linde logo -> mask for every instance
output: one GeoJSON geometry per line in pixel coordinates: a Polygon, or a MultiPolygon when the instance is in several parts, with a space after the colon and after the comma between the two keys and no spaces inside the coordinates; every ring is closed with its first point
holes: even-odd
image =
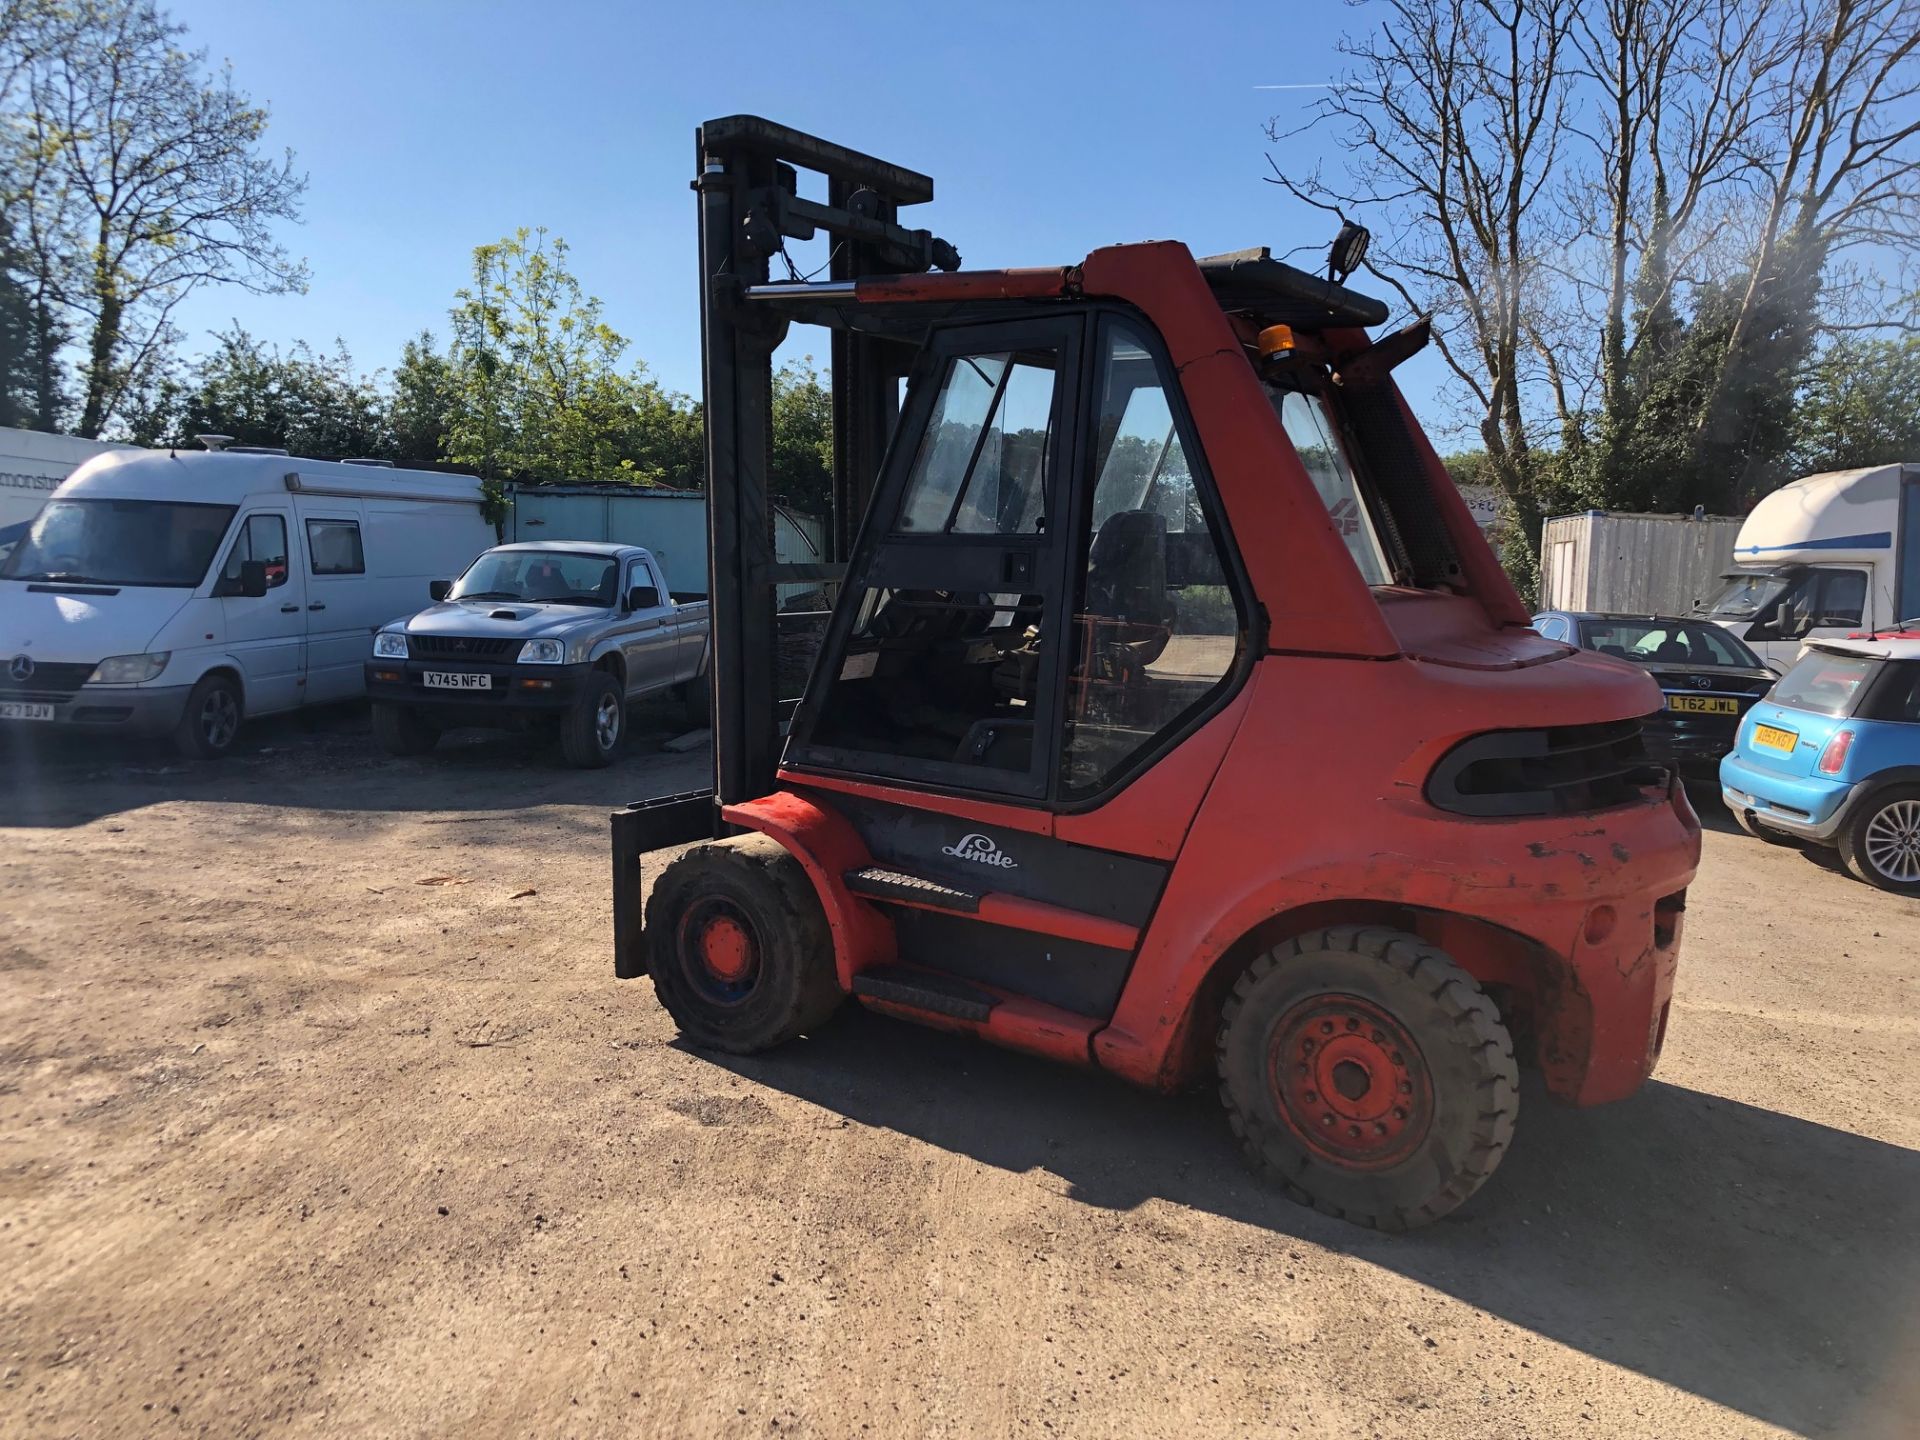
{"type": "Polygon", "coordinates": [[[953,846],[943,847],[942,853],[960,859],[997,868],[1017,868],[1017,862],[1000,850],[994,841],[984,834],[975,832],[965,836],[953,846]]]}

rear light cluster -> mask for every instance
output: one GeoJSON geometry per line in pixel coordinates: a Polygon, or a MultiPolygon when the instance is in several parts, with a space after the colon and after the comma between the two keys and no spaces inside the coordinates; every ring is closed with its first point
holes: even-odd
{"type": "Polygon", "coordinates": [[[1823,750],[1816,764],[1817,772],[1828,775],[1838,775],[1844,767],[1854,739],[1854,731],[1844,727],[1834,731],[1823,750]]]}
{"type": "Polygon", "coordinates": [[[1638,719],[1544,729],[1501,731],[1474,736],[1451,749],[1435,768],[1426,785],[1427,800],[1438,809],[1478,817],[1514,817],[1577,814],[1639,801],[1643,786],[1665,786],[1669,773],[1648,761],[1638,719]]]}

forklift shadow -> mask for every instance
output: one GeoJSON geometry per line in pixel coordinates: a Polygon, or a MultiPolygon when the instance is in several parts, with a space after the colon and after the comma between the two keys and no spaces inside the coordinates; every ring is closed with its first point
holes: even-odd
{"type": "Polygon", "coordinates": [[[1910,1361],[1920,1350],[1920,1152],[1657,1081],[1623,1104],[1584,1112],[1557,1106],[1529,1081],[1516,1142],[1497,1175],[1460,1213],[1422,1232],[1392,1237],[1338,1223],[1285,1200],[1246,1171],[1211,1095],[1159,1099],[1110,1080],[850,1010],[818,1036],[760,1057],[710,1057],[745,1077],[849,1117],[1013,1173],[1050,1172],[1066,1182],[1073,1201],[1125,1211],[1153,1198],[1353,1255],[1588,1354],[1798,1433],[1876,1433],[1920,1400],[1910,1361]]]}

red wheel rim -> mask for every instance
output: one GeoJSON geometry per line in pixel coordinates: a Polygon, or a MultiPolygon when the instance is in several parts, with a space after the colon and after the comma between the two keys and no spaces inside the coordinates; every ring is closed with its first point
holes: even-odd
{"type": "Polygon", "coordinates": [[[1274,1027],[1269,1053],[1269,1082],[1279,1115],[1296,1137],[1318,1156],[1349,1169],[1374,1170],[1394,1166],[1415,1151],[1428,1134],[1433,1114],[1432,1082],[1422,1054],[1405,1027],[1385,1009],[1361,997],[1327,993],[1304,1000],[1285,1013],[1274,1027]]]}
{"type": "Polygon", "coordinates": [[[682,918],[679,934],[682,970],[708,1000],[723,1005],[738,1004],[752,992],[758,980],[761,963],[757,938],[750,922],[727,900],[712,897],[698,903],[682,918]]]}

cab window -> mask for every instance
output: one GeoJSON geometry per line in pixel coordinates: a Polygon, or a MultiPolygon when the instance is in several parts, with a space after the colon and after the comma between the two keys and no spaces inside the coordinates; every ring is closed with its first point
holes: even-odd
{"type": "Polygon", "coordinates": [[[264,561],[269,590],[285,585],[289,577],[288,563],[287,526],[284,518],[278,514],[262,513],[248,516],[240,530],[222,568],[220,580],[214,594],[234,597],[241,593],[241,574],[243,564],[249,561],[264,561]]]}

